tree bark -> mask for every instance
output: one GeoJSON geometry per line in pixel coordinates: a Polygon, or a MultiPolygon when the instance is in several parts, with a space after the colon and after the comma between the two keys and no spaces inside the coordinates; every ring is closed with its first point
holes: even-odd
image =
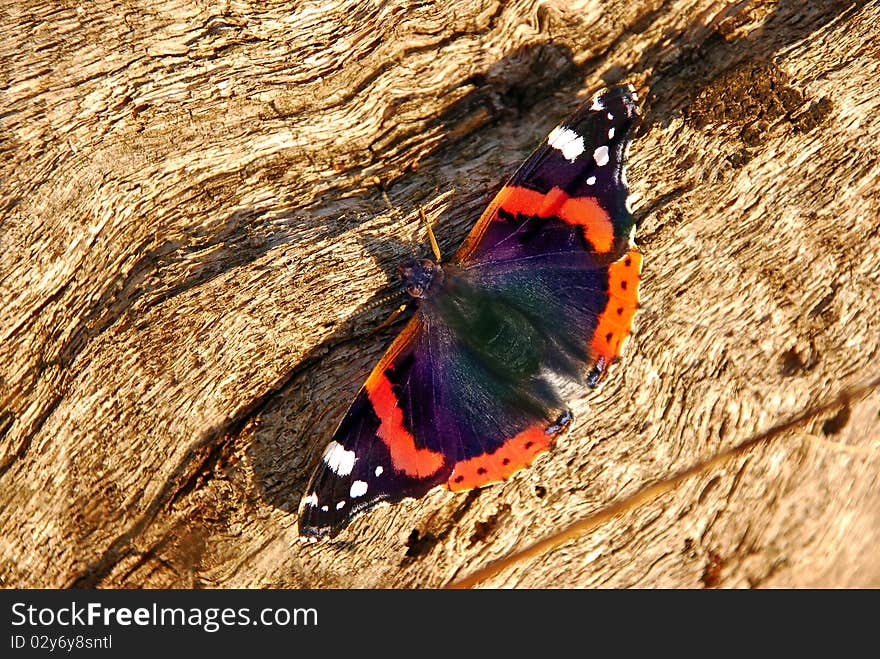
{"type": "Polygon", "coordinates": [[[660,0],[461,2],[220,3],[56,2],[29,0],[0,8],[0,339],[0,586],[10,587],[437,587],[449,584],[792,419],[801,420],[627,508],[589,530],[507,567],[480,583],[500,587],[880,587],[880,395],[876,388],[880,317],[880,97],[877,93],[880,2],[660,0]],[[630,153],[629,178],[643,259],[642,308],[628,350],[600,390],[577,394],[573,428],[552,452],[504,483],[461,495],[442,490],[361,516],[333,542],[298,543],[295,514],[308,477],[341,415],[394,333],[371,331],[395,308],[393,267],[402,259],[428,252],[418,206],[432,218],[444,255],[452,253],[498,188],[536,144],[588,94],[617,82],[632,82],[643,100],[644,125],[630,153]]]}

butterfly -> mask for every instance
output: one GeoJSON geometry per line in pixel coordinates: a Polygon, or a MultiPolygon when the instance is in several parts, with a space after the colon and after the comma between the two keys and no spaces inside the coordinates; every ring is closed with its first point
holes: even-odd
{"type": "Polygon", "coordinates": [[[456,253],[446,263],[425,258],[404,263],[399,270],[406,290],[419,307],[374,368],[335,431],[312,476],[299,508],[299,533],[308,540],[336,535],[358,515],[379,504],[421,497],[439,485],[456,492],[503,481],[549,449],[572,424],[572,415],[559,389],[566,379],[596,388],[619,357],[637,309],[641,256],[632,243],[636,224],[629,208],[624,162],[640,118],[635,89],[621,85],[598,93],[552,132],[499,191],[456,253]]]}

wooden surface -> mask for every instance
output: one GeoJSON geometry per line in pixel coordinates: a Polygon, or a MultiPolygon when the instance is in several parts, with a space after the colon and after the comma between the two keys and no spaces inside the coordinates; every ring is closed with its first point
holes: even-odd
{"type": "Polygon", "coordinates": [[[880,587],[880,393],[866,386],[841,404],[837,395],[877,377],[880,342],[880,59],[880,2],[678,0],[412,3],[136,2],[3,1],[0,20],[0,587],[436,587],[449,584],[801,414],[802,422],[691,476],[554,547],[508,566],[481,584],[499,587],[880,587]],[[457,496],[444,490],[363,516],[333,543],[303,544],[296,540],[296,510],[310,472],[341,415],[394,332],[369,333],[395,307],[393,273],[399,260],[428,251],[417,205],[432,217],[444,254],[451,254],[502,181],[561,118],[600,86],[631,81],[641,91],[645,121],[628,170],[644,259],[641,310],[628,352],[600,390],[574,400],[575,425],[555,450],[505,484],[457,496]]]}

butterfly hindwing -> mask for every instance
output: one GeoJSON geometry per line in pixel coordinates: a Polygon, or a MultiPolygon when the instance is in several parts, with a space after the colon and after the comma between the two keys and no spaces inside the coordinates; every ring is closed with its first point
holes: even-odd
{"type": "Polygon", "coordinates": [[[454,319],[447,325],[439,309],[426,305],[403,331],[371,374],[350,407],[325,450],[300,505],[300,534],[309,537],[333,536],[359,513],[381,503],[419,497],[440,484],[452,490],[463,490],[506,479],[513,472],[528,465],[566,429],[571,419],[552,391],[541,390],[539,382],[528,383],[532,359],[522,358],[520,364],[501,368],[498,350],[486,350],[459,336],[463,323],[496,325],[511,314],[503,308],[487,309],[484,301],[460,293],[448,295],[464,304],[468,318],[454,319]]]}
{"type": "Polygon", "coordinates": [[[438,397],[436,403],[445,411],[433,431],[443,438],[445,449],[453,467],[445,486],[452,490],[468,489],[503,480],[519,469],[530,465],[536,456],[550,448],[571,421],[571,416],[557,392],[543,377],[546,359],[550,346],[528,317],[501,297],[474,286],[459,272],[451,268],[446,271],[443,291],[423,301],[420,312],[434,328],[430,348],[435,358],[438,397]]]}

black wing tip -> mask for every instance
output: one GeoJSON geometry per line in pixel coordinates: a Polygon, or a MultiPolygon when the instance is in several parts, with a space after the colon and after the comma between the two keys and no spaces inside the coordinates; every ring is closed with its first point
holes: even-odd
{"type": "Polygon", "coordinates": [[[637,104],[639,100],[638,93],[633,84],[622,84],[601,89],[595,93],[592,99],[593,104],[607,103],[612,101],[621,100],[627,105],[637,110],[637,104]]]}
{"type": "Polygon", "coordinates": [[[632,138],[633,132],[641,124],[642,115],[638,100],[638,95],[633,86],[626,84],[600,89],[590,99],[582,103],[578,109],[564,121],[563,126],[571,129],[580,134],[586,134],[586,127],[600,122],[604,124],[606,113],[608,121],[619,127],[617,141],[626,141],[632,138]]]}
{"type": "Polygon", "coordinates": [[[334,539],[359,513],[336,514],[335,510],[322,511],[310,505],[302,505],[298,522],[298,528],[300,539],[305,541],[312,542],[325,539],[334,539]]]}
{"type": "Polygon", "coordinates": [[[299,537],[301,541],[308,542],[316,542],[320,540],[335,538],[339,530],[332,527],[313,526],[307,524],[299,523],[299,537]]]}
{"type": "Polygon", "coordinates": [[[354,515],[337,517],[324,515],[316,515],[317,511],[306,509],[301,511],[298,523],[298,528],[299,536],[302,541],[313,542],[326,539],[334,539],[352,520],[354,515]],[[326,519],[319,519],[324,516],[326,519]]]}
{"type": "MultiPolygon", "coordinates": [[[[331,510],[329,506],[325,506],[326,510],[319,509],[315,493],[304,495],[299,505],[299,516],[297,524],[300,539],[304,541],[313,542],[326,538],[333,538],[345,527],[350,520],[349,516],[338,514],[336,510],[331,510]]],[[[312,491],[311,486],[308,491],[312,491]]]]}
{"type": "Polygon", "coordinates": [[[312,542],[325,539],[333,539],[357,518],[382,504],[395,502],[395,499],[390,499],[386,493],[349,506],[343,511],[329,507],[327,511],[304,502],[301,504],[298,522],[299,535],[301,540],[312,542]]]}
{"type": "Polygon", "coordinates": [[[615,110],[622,106],[628,119],[636,121],[641,117],[641,112],[638,104],[639,98],[634,86],[629,84],[610,87],[599,91],[592,97],[590,109],[598,111],[605,110],[615,110]]]}

